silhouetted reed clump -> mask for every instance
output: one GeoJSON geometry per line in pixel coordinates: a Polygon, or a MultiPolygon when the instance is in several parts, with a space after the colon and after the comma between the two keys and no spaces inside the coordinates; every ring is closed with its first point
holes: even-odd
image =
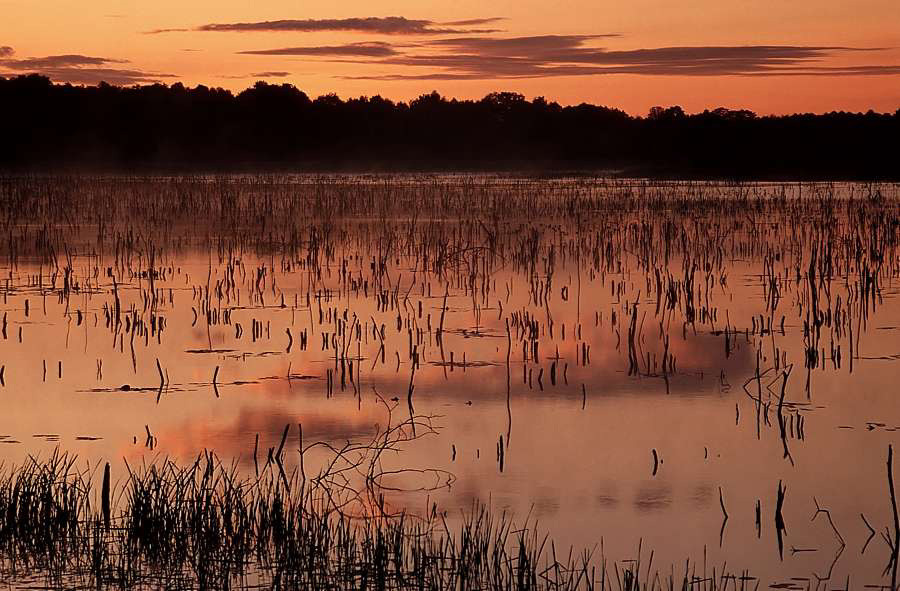
{"type": "Polygon", "coordinates": [[[517,526],[511,517],[476,505],[454,525],[433,506],[425,516],[390,512],[381,495],[374,505],[349,511],[348,498],[358,501],[365,495],[337,485],[338,468],[309,479],[296,472],[286,478],[278,462],[269,462],[258,477],[245,477],[207,451],[188,466],[165,461],[128,472],[127,478],[113,490],[112,514],[105,514],[105,488],[97,490],[90,469],[77,469],[75,458],[59,452],[42,461],[33,457],[20,467],[5,468],[0,481],[0,563],[3,578],[39,581],[41,585],[59,588],[203,588],[370,589],[619,589],[625,591],[644,589],[752,589],[755,578],[700,572],[688,562],[682,575],[656,573],[651,562],[644,568],[639,560],[612,566],[588,551],[557,556],[555,545],[530,522],[517,526]]]}

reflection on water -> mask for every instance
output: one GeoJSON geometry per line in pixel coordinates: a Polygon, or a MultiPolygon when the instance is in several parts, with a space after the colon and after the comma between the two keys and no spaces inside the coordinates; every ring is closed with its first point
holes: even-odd
{"type": "MultiPolygon", "coordinates": [[[[252,471],[255,453],[278,445],[286,425],[302,424],[304,441],[365,440],[387,421],[378,393],[401,413],[432,414],[438,432],[383,460],[386,466],[445,469],[457,479],[429,496],[452,516],[476,500],[536,518],[560,544],[592,547],[600,541],[613,561],[633,557],[640,543],[660,566],[700,557],[760,576],[767,585],[792,581],[817,588],[822,581],[880,584],[891,549],[867,528],[883,531],[892,518],[885,473],[886,450],[900,424],[895,394],[900,356],[897,238],[900,221],[897,186],[668,184],[584,179],[404,177],[332,177],[8,180],[1,183],[8,209],[0,261],[2,301],[0,455],[9,463],[60,447],[92,461],[168,456],[188,460],[208,448],[252,471]],[[775,514],[779,481],[785,484],[783,557],[778,554],[775,514]],[[816,507],[827,509],[840,538],[816,507]]],[[[433,485],[406,474],[388,501],[416,512],[427,505],[420,491],[433,485]]]]}

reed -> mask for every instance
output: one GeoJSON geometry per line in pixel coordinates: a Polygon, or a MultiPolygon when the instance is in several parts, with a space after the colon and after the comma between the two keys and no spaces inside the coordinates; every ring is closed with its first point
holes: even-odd
{"type": "MultiPolygon", "coordinates": [[[[454,520],[431,504],[423,515],[391,510],[383,494],[368,496],[378,487],[370,480],[367,492],[351,490],[343,478],[349,450],[337,451],[332,467],[309,479],[298,470],[285,477],[277,452],[257,476],[242,476],[237,464],[227,464],[208,451],[188,465],[166,460],[129,469],[123,481],[111,486],[106,463],[98,505],[91,467],[78,468],[75,457],[58,451],[44,459],[31,458],[22,465],[0,471],[0,575],[9,578],[25,572],[52,588],[108,588],[163,587],[175,589],[215,588],[354,589],[490,589],[662,591],[677,586],[683,590],[750,589],[756,580],[746,575],[708,575],[689,562],[680,575],[641,569],[640,560],[611,565],[591,549],[558,557],[554,544],[529,517],[519,523],[511,516],[477,504],[454,520]]],[[[355,469],[374,470],[374,457],[367,462],[351,461],[355,469]]],[[[385,447],[366,447],[366,452],[377,456],[385,447]]]]}

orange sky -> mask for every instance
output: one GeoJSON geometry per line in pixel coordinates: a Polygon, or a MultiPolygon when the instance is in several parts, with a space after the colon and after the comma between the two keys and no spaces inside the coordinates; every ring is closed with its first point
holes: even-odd
{"type": "Polygon", "coordinates": [[[258,78],[294,84],[312,96],[334,91],[343,97],[376,94],[404,101],[434,89],[448,96],[474,99],[494,90],[510,90],[572,104],[584,101],[642,114],[653,105],[681,104],[688,112],[721,106],[750,108],[760,113],[872,109],[891,112],[900,107],[900,8],[898,0],[792,0],[693,0],[687,4],[663,0],[567,0],[551,2],[501,0],[490,4],[471,0],[447,2],[345,0],[341,2],[274,0],[159,0],[153,3],[134,0],[44,0],[0,0],[0,76],[37,71],[64,82],[89,83],[102,79],[124,84],[154,80],[218,86],[240,91],[258,78]],[[247,51],[286,50],[293,55],[242,54],[247,51]],[[226,30],[197,30],[212,23],[226,30]],[[242,30],[228,30],[234,23],[246,23],[242,30]],[[446,23],[492,18],[482,23],[446,23]],[[391,22],[396,26],[392,35],[383,31],[391,22]],[[149,35],[156,29],[182,29],[149,35]],[[259,25],[271,21],[291,21],[273,25],[259,25]]]}

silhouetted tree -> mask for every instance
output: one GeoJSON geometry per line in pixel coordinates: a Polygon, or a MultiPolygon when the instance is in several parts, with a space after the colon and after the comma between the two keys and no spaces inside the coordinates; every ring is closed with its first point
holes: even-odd
{"type": "Polygon", "coordinates": [[[153,84],[124,88],[102,83],[96,86],[57,85],[39,74],[0,79],[0,109],[4,114],[4,142],[0,143],[0,170],[105,170],[422,169],[611,169],[636,174],[701,177],[706,176],[793,178],[900,178],[896,143],[900,133],[900,109],[891,114],[833,112],[821,115],[758,116],[750,110],[720,108],[689,115],[679,106],[651,107],[646,117],[632,117],[620,110],[588,104],[564,107],[541,96],[530,101],[517,92],[493,92],[478,100],[447,99],[434,91],[406,103],[375,96],[344,100],[332,93],[312,99],[293,85],[260,82],[236,95],[218,87],[153,84]]]}

